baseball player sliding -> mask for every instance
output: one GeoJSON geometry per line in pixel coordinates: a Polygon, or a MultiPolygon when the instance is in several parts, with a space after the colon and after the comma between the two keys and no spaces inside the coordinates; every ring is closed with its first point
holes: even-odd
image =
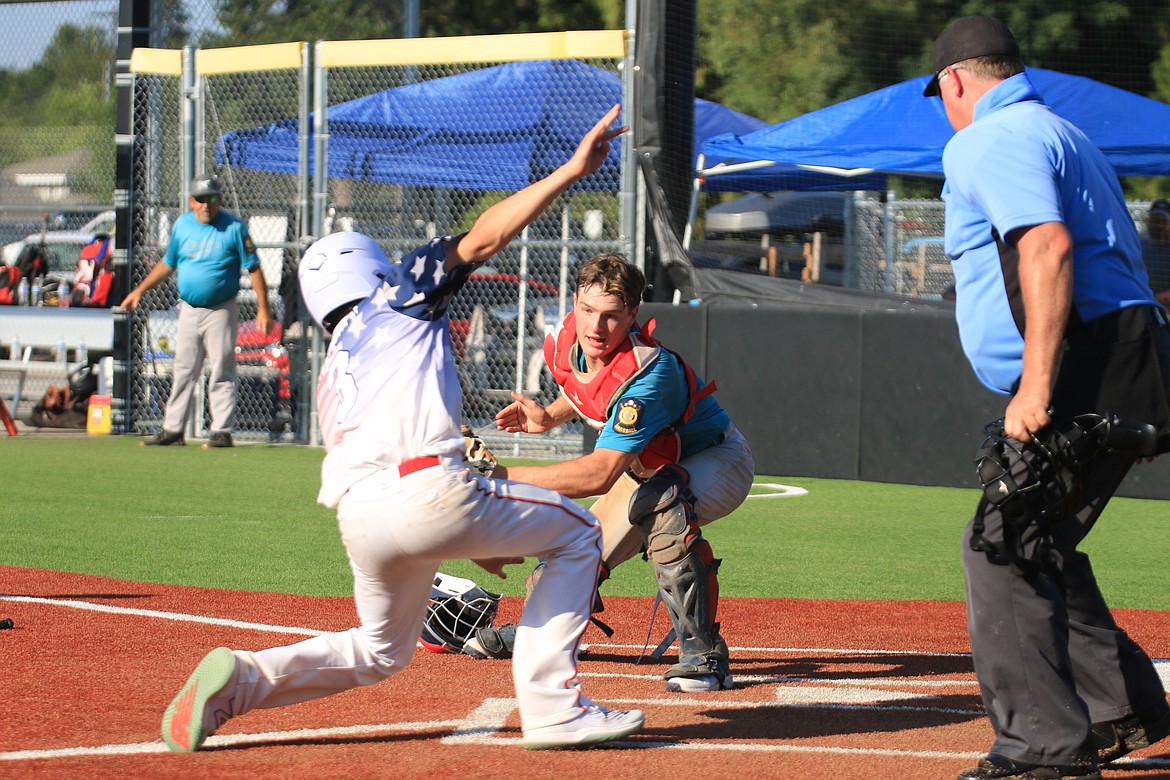
{"type": "MultiPolygon", "coordinates": [[[[719,632],[717,617],[719,563],[701,532],[701,526],[731,513],[749,495],[755,464],[748,443],[712,395],[715,385],[705,384],[688,364],[653,338],[653,320],[639,328],[636,317],[646,284],[642,271],[615,255],[602,255],[585,262],[578,272],[573,309],[545,344],[546,361],[563,393],[546,408],[520,394],[496,416],[497,427],[503,431],[544,432],[578,415],[600,431],[593,453],[554,465],[497,467],[494,474],[546,487],[573,498],[602,495],[591,509],[601,520],[604,543],[602,577],[643,549],[652,564],[659,592],[668,609],[679,644],[679,661],[665,673],[667,691],[700,693],[733,687],[727,646],[719,632]]],[[[506,655],[507,631],[491,628],[479,631],[463,650],[473,655],[506,655]]]]}
{"type": "Polygon", "coordinates": [[[161,733],[172,751],[194,751],[227,720],[255,709],[287,705],[377,682],[404,669],[414,655],[438,566],[443,559],[471,558],[488,571],[503,576],[503,566],[533,555],[545,560],[545,573],[525,606],[515,639],[514,679],[525,748],[568,747],[622,738],[643,728],[641,711],[612,711],[590,700],[581,689],[576,660],[600,566],[601,533],[594,515],[553,491],[471,473],[464,463],[464,441],[460,431],[462,397],[452,352],[447,306],[476,266],[501,250],[573,183],[598,169],[622,128],[611,129],[621,109],[615,105],[586,135],[570,159],[549,176],[487,209],[466,235],[434,239],[396,263],[390,262],[370,237],[352,233],[330,234],[310,247],[299,264],[299,281],[309,313],[333,338],[321,372],[317,401],[326,453],[318,502],[335,509],[353,572],[359,627],[257,652],[214,649],[200,663],[164,713],[161,733]]]}

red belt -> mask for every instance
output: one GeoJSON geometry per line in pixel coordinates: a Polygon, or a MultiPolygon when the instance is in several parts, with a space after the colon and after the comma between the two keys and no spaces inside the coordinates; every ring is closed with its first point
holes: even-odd
{"type": "Polygon", "coordinates": [[[433,456],[424,456],[411,459],[403,462],[397,466],[400,477],[404,477],[408,475],[427,468],[440,465],[440,458],[433,456]]]}

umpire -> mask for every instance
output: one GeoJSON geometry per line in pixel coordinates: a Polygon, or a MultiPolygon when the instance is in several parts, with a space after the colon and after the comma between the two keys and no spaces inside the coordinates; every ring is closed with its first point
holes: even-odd
{"type": "Polygon", "coordinates": [[[1111,165],[1082,132],[1050,111],[1028,79],[1014,35],[998,19],[971,15],[952,23],[933,43],[934,73],[923,94],[940,98],[955,134],[944,151],[946,218],[945,246],[954,268],[957,290],[956,316],[965,353],[983,384],[1010,397],[1000,428],[990,427],[993,457],[986,457],[979,472],[987,490],[962,538],[970,640],[982,698],[996,736],[988,755],[959,778],[1100,778],[1099,766],[1164,738],[1170,731],[1170,710],[1161,681],[1146,653],[1116,624],[1099,589],[1087,555],[1077,550],[1137,457],[1170,451],[1170,328],[1144,277],[1139,239],[1111,165]],[[1118,446],[1108,435],[1124,427],[1110,420],[1110,413],[1145,426],[1136,442],[1118,446]]]}

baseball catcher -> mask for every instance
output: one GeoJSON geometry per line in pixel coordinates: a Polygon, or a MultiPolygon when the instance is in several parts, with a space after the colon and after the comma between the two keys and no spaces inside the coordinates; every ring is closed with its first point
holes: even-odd
{"type": "MultiPolygon", "coordinates": [[[[667,606],[679,644],[679,661],[665,674],[667,691],[688,692],[728,690],[733,685],[728,654],[717,617],[719,564],[700,528],[730,513],[746,499],[754,477],[754,463],[748,443],[713,396],[714,384],[706,384],[683,359],[653,338],[654,322],[638,325],[637,312],[646,285],[642,272],[617,255],[600,255],[584,263],[578,273],[573,310],[545,342],[545,359],[563,394],[547,407],[514,392],[514,402],[496,415],[498,430],[539,434],[578,416],[600,432],[593,452],[572,461],[544,466],[498,466],[493,474],[550,488],[572,498],[601,496],[591,509],[601,522],[604,546],[599,584],[613,568],[641,552],[650,561],[661,598],[667,606]]],[[[504,644],[484,629],[466,645],[476,652],[504,644]]]]}

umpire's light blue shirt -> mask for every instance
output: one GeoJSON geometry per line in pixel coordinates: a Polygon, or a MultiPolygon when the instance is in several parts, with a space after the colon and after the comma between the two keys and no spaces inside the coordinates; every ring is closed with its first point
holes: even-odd
{"type": "Polygon", "coordinates": [[[240,290],[240,268],[250,272],[259,267],[259,259],[244,222],[236,216],[221,209],[212,222],[203,225],[190,210],[178,218],[174,225],[164,261],[178,272],[178,296],[191,305],[201,307],[213,306],[235,297],[240,290]]]}
{"type": "Polygon", "coordinates": [[[1053,222],[1064,223],[1073,240],[1073,306],[1082,319],[1091,320],[1125,307],[1154,302],[1142,264],[1139,238],[1112,165],[1085,135],[1046,106],[1025,73],[1000,82],[977,103],[972,124],[955,134],[944,150],[945,250],[951,259],[956,283],[956,314],[962,346],[979,379],[991,390],[1006,394],[1014,392],[1022,372],[1023,338],[1012,312],[1024,313],[1014,266],[1003,262],[992,231],[1003,237],[1018,228],[1053,222]]]}

